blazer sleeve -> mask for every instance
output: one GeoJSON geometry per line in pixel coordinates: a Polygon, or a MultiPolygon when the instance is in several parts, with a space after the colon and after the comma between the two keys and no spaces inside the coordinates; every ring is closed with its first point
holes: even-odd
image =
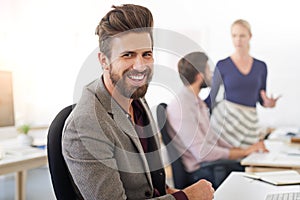
{"type": "Polygon", "coordinates": [[[127,199],[118,170],[117,169],[116,161],[113,155],[113,148],[112,143],[105,138],[97,139],[92,137],[93,133],[87,134],[87,130],[93,132],[93,128],[90,129],[86,128],[77,128],[73,120],[66,126],[63,136],[63,154],[69,170],[74,182],[84,199],[115,199],[119,200],[123,199],[127,199]],[[83,135],[81,131],[86,132],[83,135]]]}

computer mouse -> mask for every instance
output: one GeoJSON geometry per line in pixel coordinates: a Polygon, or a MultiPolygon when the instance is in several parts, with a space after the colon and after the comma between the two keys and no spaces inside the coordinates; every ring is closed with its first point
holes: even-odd
{"type": "Polygon", "coordinates": [[[297,135],[298,134],[291,132],[289,132],[285,135],[289,136],[293,136],[292,137],[297,135]]]}

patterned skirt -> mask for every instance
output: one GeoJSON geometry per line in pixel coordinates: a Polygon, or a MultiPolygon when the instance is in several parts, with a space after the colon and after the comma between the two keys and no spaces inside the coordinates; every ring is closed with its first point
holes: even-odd
{"type": "Polygon", "coordinates": [[[211,119],[211,128],[221,137],[234,147],[239,147],[243,148],[248,147],[253,144],[259,141],[258,120],[256,108],[252,107],[249,107],[227,101],[228,100],[223,100],[218,103],[215,107],[212,112],[211,119]]]}

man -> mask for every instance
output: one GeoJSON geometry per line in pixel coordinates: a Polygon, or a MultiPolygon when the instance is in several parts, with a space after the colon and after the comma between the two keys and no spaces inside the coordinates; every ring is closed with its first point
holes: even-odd
{"type": "MultiPolygon", "coordinates": [[[[170,103],[167,108],[167,115],[168,119],[167,128],[168,132],[173,139],[174,145],[182,156],[182,160],[186,170],[191,174],[191,182],[197,181],[200,178],[204,178],[212,182],[215,189],[226,176],[222,177],[216,177],[219,179],[217,180],[213,178],[210,170],[201,166],[205,162],[214,161],[220,159],[238,159],[248,155],[253,152],[262,150],[263,151],[267,151],[263,142],[259,142],[246,149],[234,148],[228,143],[211,130],[209,128],[209,111],[207,106],[198,96],[202,88],[206,88],[210,83],[210,71],[207,63],[208,58],[203,52],[192,52],[180,59],[178,63],[178,68],[179,74],[184,86],[177,96],[170,103]]],[[[232,170],[242,170],[243,168],[238,164],[232,164],[232,170]]]]}
{"type": "Polygon", "coordinates": [[[147,8],[140,6],[128,4],[120,6],[113,6],[113,9],[104,16],[97,27],[96,33],[99,37],[100,52],[98,57],[103,69],[102,76],[87,86],[84,90],[80,100],[66,122],[63,138],[63,154],[78,194],[78,199],[107,199],[111,200],[130,199],[168,199],[195,199],[212,200],[214,191],[210,183],[205,180],[201,180],[193,185],[181,191],[169,188],[165,185],[165,174],[160,155],[157,129],[144,97],[153,72],[153,47],[152,34],[153,20],[151,12],[147,8]]]}

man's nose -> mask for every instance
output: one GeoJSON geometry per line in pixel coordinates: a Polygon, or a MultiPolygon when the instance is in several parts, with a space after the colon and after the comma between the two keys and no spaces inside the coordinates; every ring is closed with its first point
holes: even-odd
{"type": "Polygon", "coordinates": [[[142,55],[138,55],[135,60],[133,65],[133,69],[140,71],[142,71],[146,69],[146,62],[143,56],[142,55]]]}

